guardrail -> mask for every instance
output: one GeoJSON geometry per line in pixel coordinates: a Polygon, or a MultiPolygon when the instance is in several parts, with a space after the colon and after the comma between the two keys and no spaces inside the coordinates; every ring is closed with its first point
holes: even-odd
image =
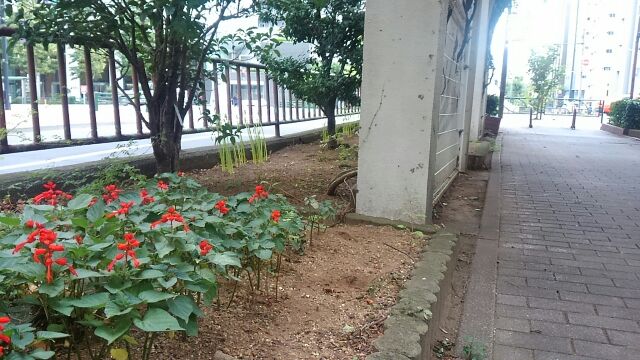
{"type": "MultiPolygon", "coordinates": [[[[547,102],[544,110],[545,114],[564,115],[573,116],[574,108],[579,116],[591,116],[596,117],[601,116],[605,101],[601,99],[582,99],[556,98],[547,102]]],[[[528,114],[534,100],[521,97],[507,97],[505,100],[505,112],[509,113],[528,114]]]]}
{"type": "MultiPolygon", "coordinates": [[[[88,47],[83,48],[86,91],[83,104],[70,104],[68,92],[68,82],[66,45],[57,44],[57,53],[59,88],[59,104],[41,104],[38,97],[37,66],[33,44],[26,43],[29,105],[12,104],[12,111],[5,110],[3,81],[0,81],[0,153],[7,153],[85,144],[124,141],[149,137],[148,130],[144,128],[140,114],[132,110],[130,98],[143,109],[145,100],[141,98],[137,75],[131,70],[131,92],[128,97],[122,92],[123,86],[118,87],[117,69],[118,65],[113,51],[108,51],[108,68],[110,93],[95,93],[91,51],[88,47]],[[31,119],[19,121],[20,117],[31,119]]],[[[222,122],[237,126],[274,126],[278,137],[281,124],[315,120],[324,118],[322,111],[315,105],[296,98],[289,89],[282,86],[269,77],[267,68],[260,64],[216,58],[209,67],[215,70],[213,78],[203,78],[205,99],[200,99],[201,105],[193,104],[183,125],[183,132],[187,134],[214,130],[203,115],[211,108],[210,114],[219,116],[222,122]],[[221,75],[214,69],[223,69],[221,75]]],[[[355,114],[359,113],[359,108],[339,100],[336,106],[336,116],[355,114]]],[[[15,30],[0,27],[0,38],[13,36],[15,30]]]]}

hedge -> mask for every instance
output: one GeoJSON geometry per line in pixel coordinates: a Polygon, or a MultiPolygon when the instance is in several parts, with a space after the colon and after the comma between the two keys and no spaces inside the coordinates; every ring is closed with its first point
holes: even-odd
{"type": "Polygon", "coordinates": [[[609,123],[612,125],[627,129],[640,129],[640,100],[623,99],[612,103],[610,109],[610,118],[609,123]]]}

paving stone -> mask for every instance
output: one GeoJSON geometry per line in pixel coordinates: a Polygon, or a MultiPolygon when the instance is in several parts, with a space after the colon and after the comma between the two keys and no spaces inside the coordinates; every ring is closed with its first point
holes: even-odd
{"type": "Polygon", "coordinates": [[[528,360],[551,360],[640,359],[640,206],[640,186],[637,180],[637,173],[640,166],[640,148],[634,140],[618,137],[602,132],[574,131],[546,128],[522,129],[509,126],[503,138],[501,155],[501,219],[497,271],[495,334],[493,359],[528,360]],[[611,191],[613,183],[617,191],[611,191]]]}

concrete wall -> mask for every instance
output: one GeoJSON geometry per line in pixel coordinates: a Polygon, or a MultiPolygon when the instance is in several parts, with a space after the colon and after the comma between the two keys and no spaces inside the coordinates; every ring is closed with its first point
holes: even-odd
{"type": "Polygon", "coordinates": [[[366,16],[360,140],[357,212],[364,215],[407,221],[413,223],[425,223],[431,218],[431,211],[429,181],[430,156],[434,131],[433,124],[439,109],[434,106],[437,102],[440,77],[437,72],[441,58],[438,54],[442,44],[441,34],[446,15],[446,4],[436,0],[396,0],[368,0],[366,16]]]}
{"type": "Polygon", "coordinates": [[[368,0],[366,13],[358,185],[357,214],[421,224],[431,222],[433,198],[436,193],[444,191],[451,178],[457,172],[460,158],[466,157],[466,143],[469,137],[474,140],[480,135],[484,105],[483,91],[489,8],[489,0],[477,0],[482,7],[475,14],[482,19],[478,24],[479,34],[472,39],[473,47],[470,54],[471,45],[458,57],[458,49],[463,42],[465,15],[459,2],[436,0],[396,0],[368,0]],[[448,14],[450,4],[454,6],[452,14],[448,14]],[[468,71],[473,65],[478,72],[468,71]]]}

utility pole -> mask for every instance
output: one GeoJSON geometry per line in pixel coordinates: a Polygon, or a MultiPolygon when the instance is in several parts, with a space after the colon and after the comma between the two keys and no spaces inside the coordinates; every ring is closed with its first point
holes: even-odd
{"type": "Polygon", "coordinates": [[[509,9],[505,26],[505,41],[503,54],[501,79],[499,99],[499,110],[498,117],[502,119],[504,112],[505,102],[506,88],[508,64],[508,48],[509,44],[508,37],[508,30],[509,18],[511,14],[511,9],[509,9]]]}
{"type": "MultiPolygon", "coordinates": [[[[8,42],[7,37],[3,37],[2,40],[2,78],[4,90],[4,106],[5,110],[11,110],[11,104],[9,100],[9,79],[8,46],[8,42]]],[[[0,0],[0,26],[4,26],[5,22],[5,0],[0,0]]]]}
{"type": "Polygon", "coordinates": [[[635,42],[634,49],[634,58],[632,68],[630,72],[631,78],[630,93],[629,97],[633,100],[634,94],[635,83],[636,77],[636,73],[638,57],[638,50],[640,38],[640,18],[638,21],[638,29],[637,29],[635,42]]]}
{"type": "Polygon", "coordinates": [[[577,46],[577,38],[579,19],[579,15],[580,1],[576,0],[576,9],[575,28],[573,46],[573,52],[572,61],[570,85],[569,92],[569,97],[571,101],[574,97],[573,92],[575,73],[576,50],[577,46]]]}

